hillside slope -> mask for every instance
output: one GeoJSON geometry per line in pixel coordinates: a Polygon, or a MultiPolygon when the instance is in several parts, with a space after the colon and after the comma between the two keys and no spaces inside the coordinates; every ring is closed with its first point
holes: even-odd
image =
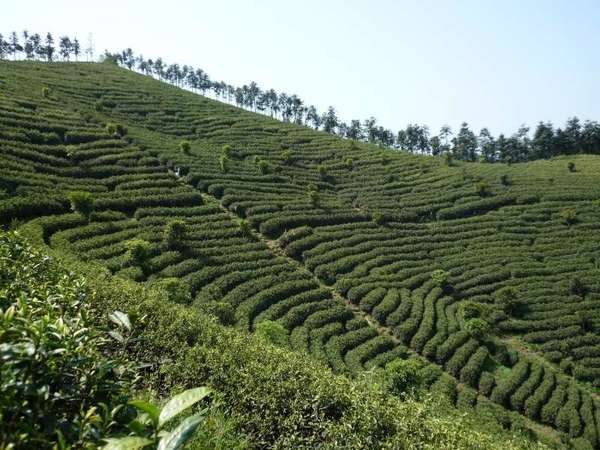
{"type": "Polygon", "coordinates": [[[582,443],[597,446],[600,415],[596,386],[600,383],[600,337],[595,329],[600,305],[599,262],[600,158],[584,156],[511,166],[468,164],[449,166],[439,159],[420,157],[342,140],[324,133],[252,114],[109,65],[17,63],[3,62],[0,68],[0,186],[5,192],[0,202],[1,222],[36,220],[45,242],[89,260],[100,261],[114,273],[144,282],[174,277],[184,280],[196,305],[226,303],[234,309],[236,327],[251,330],[262,320],[277,320],[289,330],[291,343],[339,373],[353,373],[384,365],[395,358],[423,358],[430,366],[433,390],[449,392],[456,404],[492,414],[507,426],[524,419],[547,425],[582,443]],[[91,220],[69,212],[68,191],[91,191],[97,204],[91,220]],[[185,220],[188,231],[181,245],[167,247],[162,243],[164,226],[173,219],[185,220]],[[126,243],[135,238],[150,242],[150,260],[142,266],[130,263],[126,243]],[[188,152],[180,147],[183,139],[192,143],[188,152]],[[127,127],[123,133],[108,123],[127,127]]]}

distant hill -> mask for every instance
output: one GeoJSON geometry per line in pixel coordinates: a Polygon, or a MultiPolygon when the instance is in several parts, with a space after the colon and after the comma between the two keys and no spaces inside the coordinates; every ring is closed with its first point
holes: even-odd
{"type": "Polygon", "coordinates": [[[205,311],[215,306],[232,311],[231,326],[251,331],[264,320],[278,321],[287,330],[292,347],[329,366],[336,373],[354,376],[399,358],[421,360],[431,393],[448,396],[455,406],[496,418],[506,429],[528,428],[544,436],[584,448],[599,446],[600,327],[600,157],[583,155],[513,165],[448,162],[441,158],[416,156],[349,140],[226,105],[109,64],[2,62],[0,71],[0,221],[6,226],[38,227],[44,243],[84,260],[103,263],[113,274],[148,284],[172,277],[184,282],[184,301],[205,311]],[[72,191],[90,193],[94,205],[89,214],[71,211],[72,191]],[[182,220],[182,231],[173,239],[165,238],[165,225],[182,220]],[[135,244],[143,257],[132,257],[135,244]]]}

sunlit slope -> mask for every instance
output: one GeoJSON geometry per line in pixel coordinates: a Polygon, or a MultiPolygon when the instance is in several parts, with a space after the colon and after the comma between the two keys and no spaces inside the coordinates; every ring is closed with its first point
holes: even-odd
{"type": "Polygon", "coordinates": [[[259,320],[278,320],[289,330],[293,347],[305,350],[340,372],[353,372],[385,363],[396,357],[424,357],[430,364],[432,388],[451,392],[456,404],[488,411],[510,426],[509,410],[598,445],[596,386],[600,381],[600,337],[596,330],[600,296],[599,278],[600,158],[583,156],[509,166],[460,163],[448,166],[440,159],[405,154],[350,141],[234,108],[112,66],[96,64],[3,63],[0,67],[0,186],[5,190],[0,205],[2,223],[39,218],[47,242],[89,259],[102,261],[113,271],[140,281],[171,277],[183,278],[196,302],[226,302],[235,309],[235,325],[251,330],[259,320]],[[77,189],[94,193],[97,208],[90,222],[70,212],[66,193],[77,189]],[[144,269],[124,263],[126,243],[135,237],[151,242],[152,262],[144,269]],[[183,248],[166,248],[162,243],[164,225],[175,217],[187,221],[189,231],[183,248]],[[106,129],[108,122],[128,128],[122,136],[106,129]],[[474,331],[472,320],[480,317],[490,328],[474,331]],[[255,229],[249,233],[237,220],[244,219],[255,229]],[[178,144],[187,139],[192,149],[185,153],[178,144]],[[431,275],[441,269],[447,281],[431,275]]]}

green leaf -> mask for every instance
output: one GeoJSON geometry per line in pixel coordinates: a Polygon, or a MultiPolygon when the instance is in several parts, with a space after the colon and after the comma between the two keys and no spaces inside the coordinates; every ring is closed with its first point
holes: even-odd
{"type": "Polygon", "coordinates": [[[116,310],[114,312],[109,315],[109,319],[117,325],[117,326],[126,328],[129,332],[131,329],[131,324],[128,315],[120,311],[116,310]]]}
{"type": "Polygon", "coordinates": [[[206,387],[200,387],[187,390],[175,396],[168,401],[161,411],[159,418],[158,427],[161,428],[164,424],[184,410],[206,397],[211,393],[210,389],[206,387]]]}
{"type": "Polygon", "coordinates": [[[127,403],[139,410],[144,412],[148,414],[154,424],[157,425],[158,423],[160,411],[158,407],[151,403],[140,400],[134,400],[127,403]]]}
{"type": "Polygon", "coordinates": [[[192,436],[203,419],[203,416],[198,414],[187,418],[172,431],[163,437],[160,441],[157,450],[177,450],[192,436]]]}
{"type": "Polygon", "coordinates": [[[141,437],[135,436],[127,436],[129,437],[117,438],[111,438],[105,439],[106,443],[102,448],[104,450],[136,450],[144,447],[152,443],[153,441],[149,439],[141,437]]]}

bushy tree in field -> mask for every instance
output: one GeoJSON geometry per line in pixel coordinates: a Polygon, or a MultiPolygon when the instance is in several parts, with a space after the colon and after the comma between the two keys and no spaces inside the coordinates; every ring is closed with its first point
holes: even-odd
{"type": "Polygon", "coordinates": [[[471,301],[467,301],[460,305],[460,310],[463,321],[467,321],[473,318],[481,318],[484,314],[484,306],[476,302],[471,301]]]}
{"type": "Polygon", "coordinates": [[[562,223],[566,225],[570,225],[575,224],[578,220],[578,216],[577,212],[574,208],[568,207],[563,209],[559,212],[558,216],[562,223]]]}
{"type": "Polygon", "coordinates": [[[574,295],[581,297],[585,297],[588,292],[588,288],[579,277],[574,277],[570,279],[569,286],[569,294],[574,295]]]}
{"type": "Polygon", "coordinates": [[[245,236],[251,236],[252,233],[252,229],[249,222],[246,220],[242,219],[238,221],[238,225],[240,229],[245,236]]]}
{"type": "Polygon", "coordinates": [[[314,207],[319,206],[320,204],[320,195],[318,191],[314,189],[309,189],[308,193],[307,193],[310,204],[314,207]]]}
{"type": "Polygon", "coordinates": [[[191,144],[188,140],[184,140],[179,143],[179,150],[186,155],[189,155],[191,150],[191,144]]]}
{"type": "Polygon", "coordinates": [[[472,338],[480,341],[485,339],[489,334],[491,330],[489,323],[484,320],[480,318],[473,318],[465,322],[465,331],[467,331],[472,338]]]}
{"type": "Polygon", "coordinates": [[[265,320],[258,324],[255,331],[258,336],[271,344],[281,347],[287,347],[289,344],[289,336],[287,331],[280,323],[273,321],[269,320],[265,320]]]}
{"type": "Polygon", "coordinates": [[[259,170],[261,174],[268,174],[270,170],[270,169],[268,161],[264,160],[260,160],[257,165],[259,170]]]}
{"type": "Polygon", "coordinates": [[[125,245],[127,250],[125,257],[125,263],[134,266],[140,267],[144,273],[147,269],[147,267],[151,254],[151,245],[149,242],[142,239],[136,239],[129,240],[125,245]]]}
{"type": "Polygon", "coordinates": [[[373,212],[372,218],[373,222],[378,225],[383,225],[387,222],[387,218],[383,213],[379,212],[375,212],[374,214],[373,212]]]}
{"type": "Polygon", "coordinates": [[[328,172],[327,167],[323,165],[319,165],[317,168],[319,176],[321,180],[326,180],[328,176],[328,172]]]}
{"type": "Polygon", "coordinates": [[[496,292],[495,297],[495,301],[498,306],[506,313],[510,315],[514,315],[518,310],[521,304],[517,297],[517,291],[512,287],[504,287],[496,292]]]}
{"type": "Polygon", "coordinates": [[[184,281],[178,278],[170,277],[161,279],[153,283],[153,287],[158,288],[165,292],[169,301],[179,304],[187,305],[191,304],[192,300],[189,285],[184,281]]]}
{"type": "Polygon", "coordinates": [[[449,278],[450,274],[447,271],[440,269],[439,269],[432,271],[431,278],[435,284],[436,285],[443,288],[447,287],[449,282],[449,278]]]}
{"type": "Polygon", "coordinates": [[[163,242],[166,248],[175,250],[184,248],[185,244],[185,240],[187,235],[187,224],[182,220],[170,220],[165,226],[163,233],[163,242]]]}
{"type": "Polygon", "coordinates": [[[423,364],[417,359],[412,358],[408,359],[396,359],[385,365],[384,372],[384,383],[388,391],[397,396],[418,395],[423,386],[422,368],[423,364]]]}
{"type": "Polygon", "coordinates": [[[76,212],[83,216],[89,221],[95,205],[94,198],[90,192],[76,191],[68,193],[68,198],[70,202],[72,211],[76,212]]]}
{"type": "Polygon", "coordinates": [[[106,132],[112,136],[116,136],[120,137],[125,136],[126,133],[127,135],[127,129],[123,125],[110,122],[105,125],[106,132]]]}
{"type": "Polygon", "coordinates": [[[293,156],[291,152],[292,151],[286,150],[281,153],[281,157],[283,161],[286,165],[288,165],[292,164],[293,160],[293,156]]]}

